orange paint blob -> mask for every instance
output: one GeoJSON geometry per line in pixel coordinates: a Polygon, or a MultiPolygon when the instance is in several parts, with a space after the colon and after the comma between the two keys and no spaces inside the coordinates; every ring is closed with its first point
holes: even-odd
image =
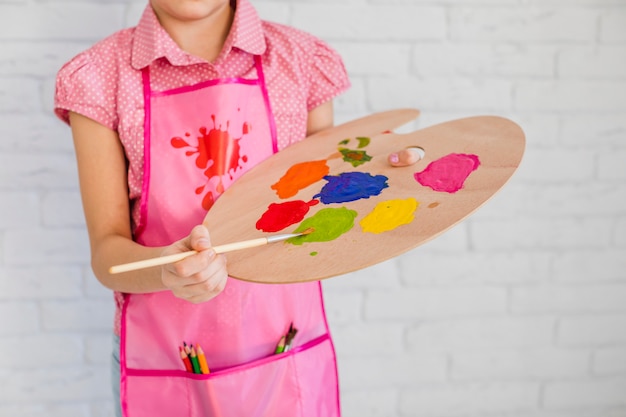
{"type": "Polygon", "coordinates": [[[315,161],[310,161],[296,164],[289,168],[285,174],[281,177],[279,181],[270,187],[275,190],[278,196],[283,199],[291,197],[295,195],[302,189],[320,180],[329,173],[329,168],[325,160],[319,160],[315,161]]]}

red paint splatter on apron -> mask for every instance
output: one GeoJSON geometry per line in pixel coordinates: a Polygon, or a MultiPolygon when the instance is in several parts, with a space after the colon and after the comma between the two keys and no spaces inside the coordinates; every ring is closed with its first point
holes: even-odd
{"type": "MultiPolygon", "coordinates": [[[[195,163],[198,168],[204,170],[203,174],[207,177],[207,182],[203,185],[196,188],[196,194],[203,193],[208,183],[214,178],[219,178],[215,190],[218,195],[224,192],[223,176],[228,175],[232,177],[236,170],[242,168],[242,164],[247,163],[247,156],[240,154],[241,148],[239,142],[250,130],[250,124],[246,122],[243,123],[241,136],[237,138],[232,138],[229,132],[230,122],[226,121],[226,127],[223,131],[220,125],[216,127],[216,115],[210,115],[213,122],[213,128],[209,129],[203,126],[198,129],[200,134],[197,138],[198,142],[197,147],[186,142],[192,134],[188,133],[184,134],[187,139],[176,137],[171,138],[171,145],[177,149],[192,148],[186,152],[186,156],[197,155],[195,163]]],[[[202,200],[202,207],[207,210],[214,204],[215,196],[209,190],[202,200]]]]}
{"type": "Polygon", "coordinates": [[[320,202],[314,199],[308,202],[298,200],[281,203],[272,203],[268,206],[268,210],[263,214],[256,224],[256,229],[266,232],[277,232],[284,229],[290,225],[298,223],[303,220],[308,212],[310,207],[316,205],[320,202]]]}

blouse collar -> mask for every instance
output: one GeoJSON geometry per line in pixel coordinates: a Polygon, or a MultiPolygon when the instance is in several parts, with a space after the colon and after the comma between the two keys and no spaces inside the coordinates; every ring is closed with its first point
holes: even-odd
{"type": "MultiPolygon", "coordinates": [[[[160,24],[152,8],[149,3],[145,9],[138,24],[135,29],[135,34],[131,54],[131,65],[138,70],[143,68],[160,58],[166,58],[172,65],[182,66],[207,62],[203,59],[190,54],[182,50],[174,41],[160,24]]],[[[259,55],[265,52],[266,46],[262,28],[262,22],[253,6],[246,0],[235,0],[231,2],[231,7],[235,7],[235,14],[229,34],[220,53],[215,62],[215,64],[225,59],[234,47],[254,55],[259,55]]]]}

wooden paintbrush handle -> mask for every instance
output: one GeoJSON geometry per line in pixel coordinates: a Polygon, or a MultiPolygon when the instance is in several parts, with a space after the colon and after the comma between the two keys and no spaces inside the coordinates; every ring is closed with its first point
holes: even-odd
{"type": "Polygon", "coordinates": [[[196,251],[189,251],[155,258],[138,261],[120,265],[112,266],[109,270],[109,274],[114,274],[136,270],[150,267],[163,265],[176,262],[186,258],[194,254],[199,253],[196,251]]]}
{"type": "MultiPolygon", "coordinates": [[[[114,274],[163,265],[180,261],[198,252],[194,250],[165,256],[114,266],[109,269],[109,273],[114,274]]],[[[268,238],[258,238],[245,241],[221,245],[213,247],[213,249],[217,254],[264,245],[268,243],[268,238]]]]}

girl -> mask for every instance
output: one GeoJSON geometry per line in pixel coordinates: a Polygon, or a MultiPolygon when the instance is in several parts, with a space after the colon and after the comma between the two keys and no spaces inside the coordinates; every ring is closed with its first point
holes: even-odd
{"type": "Polygon", "coordinates": [[[340,415],[335,356],[324,312],[320,283],[265,285],[228,279],[225,258],[212,252],[209,232],[201,223],[214,201],[232,182],[257,163],[290,144],[333,124],[332,99],[350,87],[341,57],[317,38],[292,28],[260,20],[249,0],[150,0],[137,26],[119,31],[72,59],[58,72],[55,111],[60,118],[70,124],[74,140],[94,273],[102,284],[114,291],[116,304],[114,356],[119,358],[114,381],[119,416],[336,416],[340,415]],[[111,265],[196,249],[199,253],[173,265],[115,275],[106,272],[111,265]],[[211,373],[197,374],[186,372],[178,347],[185,341],[202,346],[211,373]],[[298,331],[289,351],[274,355],[276,344],[292,325],[298,331]]]}

